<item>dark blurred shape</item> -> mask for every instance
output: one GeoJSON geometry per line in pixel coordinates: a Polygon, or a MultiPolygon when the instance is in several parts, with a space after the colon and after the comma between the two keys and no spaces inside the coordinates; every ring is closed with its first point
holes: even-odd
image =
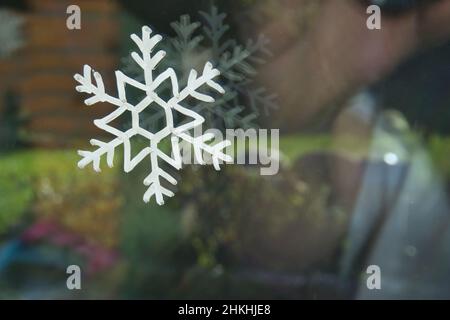
{"type": "Polygon", "coordinates": [[[399,14],[404,13],[418,6],[427,5],[441,0],[362,0],[363,3],[367,5],[379,5],[383,12],[393,14],[399,14]]]}
{"type": "Polygon", "coordinates": [[[450,62],[450,42],[412,58],[386,79],[374,86],[373,90],[384,108],[398,109],[404,114],[411,126],[426,134],[436,133],[439,134],[450,134],[450,128],[448,124],[450,117],[450,90],[447,89],[450,82],[450,69],[448,66],[450,62]]]}
{"type": "Polygon", "coordinates": [[[30,9],[29,8],[27,1],[23,0],[2,0],[2,2],[0,5],[0,7],[5,7],[22,11],[26,11],[30,9]]]}
{"type": "Polygon", "coordinates": [[[170,27],[167,21],[173,21],[175,17],[178,17],[183,14],[196,12],[209,1],[203,0],[195,1],[193,4],[191,1],[179,0],[175,0],[161,1],[156,5],[150,2],[139,0],[121,0],[120,4],[138,18],[144,23],[151,24],[152,26],[156,26],[159,31],[168,32],[170,27]]]}
{"type": "MultiPolygon", "coordinates": [[[[20,114],[26,116],[26,122],[20,125],[21,140],[34,147],[63,147],[72,146],[86,136],[90,137],[97,135],[98,131],[92,122],[92,118],[103,115],[110,110],[109,105],[102,104],[90,109],[83,108],[83,97],[76,93],[73,75],[82,69],[83,64],[89,64],[106,75],[111,74],[117,65],[117,49],[119,41],[120,23],[117,18],[117,1],[107,0],[98,0],[94,1],[84,0],[77,1],[87,19],[83,19],[82,30],[70,30],[65,27],[67,18],[66,9],[73,2],[69,0],[27,0],[29,11],[24,16],[24,45],[7,59],[0,60],[0,81],[5,80],[5,85],[0,86],[0,120],[6,109],[2,107],[5,91],[13,90],[18,103],[16,107],[20,114]]],[[[111,85],[112,77],[105,76],[105,86],[111,85]]],[[[13,141],[10,137],[6,136],[7,141],[13,141]]]]}
{"type": "Polygon", "coordinates": [[[5,95],[5,104],[3,105],[3,109],[0,109],[0,152],[4,151],[8,151],[14,148],[19,146],[19,128],[21,123],[20,119],[19,110],[19,102],[16,95],[13,92],[9,91],[5,95]]]}
{"type": "Polygon", "coordinates": [[[119,0],[121,6],[137,17],[141,22],[157,28],[158,32],[171,33],[172,31],[168,22],[173,21],[182,15],[187,14],[197,17],[199,10],[208,10],[213,3],[218,6],[220,10],[233,6],[232,1],[220,0],[216,1],[206,0],[189,1],[183,0],[171,0],[159,1],[156,6],[154,3],[143,0],[119,0]]]}

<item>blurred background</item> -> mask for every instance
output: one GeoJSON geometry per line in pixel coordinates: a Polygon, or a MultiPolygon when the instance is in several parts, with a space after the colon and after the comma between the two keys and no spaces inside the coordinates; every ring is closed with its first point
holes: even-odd
{"type": "MultiPolygon", "coordinates": [[[[168,0],[164,1],[114,0],[2,0],[0,4],[0,299],[191,299],[195,298],[280,299],[450,298],[450,212],[449,207],[450,151],[450,0],[420,1],[387,0],[382,3],[381,31],[366,28],[368,1],[348,0],[168,0]],[[82,103],[86,96],[75,91],[74,75],[87,63],[103,75],[108,93],[115,94],[114,70],[119,69],[139,80],[142,76],[127,56],[135,48],[128,35],[139,32],[144,24],[166,37],[161,47],[168,52],[166,63],[175,69],[180,78],[209,59],[222,73],[221,83],[228,93],[212,105],[191,106],[207,119],[208,128],[280,128],[280,173],[272,176],[261,176],[257,165],[226,165],[219,174],[210,167],[187,166],[178,173],[176,195],[163,206],[142,202],[143,178],[148,174],[145,162],[127,175],[122,170],[120,152],[116,152],[115,166],[98,174],[90,168],[78,169],[77,149],[90,150],[90,138],[109,138],[93,125],[93,120],[111,113],[111,106],[101,103],[88,108],[82,103]],[[66,268],[74,263],[82,269],[82,290],[68,290],[66,268]],[[81,8],[81,30],[66,28],[67,6],[75,4],[81,8]],[[366,267],[377,264],[381,270],[381,290],[368,290],[366,267]]],[[[162,125],[161,114],[147,113],[144,120],[149,129],[162,125]]],[[[125,129],[130,119],[118,119],[114,125],[125,129]]]]}

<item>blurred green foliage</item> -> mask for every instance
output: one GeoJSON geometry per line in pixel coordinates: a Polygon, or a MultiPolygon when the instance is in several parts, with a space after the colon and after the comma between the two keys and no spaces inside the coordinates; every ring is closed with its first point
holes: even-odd
{"type": "Polygon", "coordinates": [[[30,153],[22,153],[20,154],[12,154],[0,157],[0,235],[4,233],[11,225],[17,222],[29,206],[33,196],[33,190],[31,180],[31,176],[28,174],[30,170],[30,153]]]}
{"type": "MultiPolygon", "coordinates": [[[[136,197],[144,192],[144,186],[139,183],[147,170],[144,165],[122,178],[125,192],[126,213],[121,224],[122,228],[121,248],[126,258],[126,273],[122,286],[127,298],[135,297],[156,298],[177,298],[272,297],[277,296],[272,285],[241,275],[247,270],[259,270],[283,274],[307,274],[314,270],[331,270],[335,267],[333,258],[343,242],[349,215],[347,211],[334,201],[330,182],[322,179],[323,173],[316,156],[336,154],[349,159],[365,160],[372,141],[354,137],[345,137],[337,141],[328,135],[293,135],[280,138],[280,148],[284,158],[280,174],[268,178],[260,176],[258,166],[225,166],[219,174],[209,167],[187,166],[180,173],[177,195],[163,207],[145,204],[136,197]],[[310,156],[315,172],[306,169],[301,163],[310,156]]],[[[439,170],[449,179],[450,165],[446,158],[446,150],[450,151],[450,138],[434,137],[426,141],[426,145],[439,170]]]]}
{"type": "MultiPolygon", "coordinates": [[[[322,260],[324,256],[332,257],[348,218],[345,210],[332,202],[332,195],[329,183],[302,173],[301,160],[315,154],[339,154],[362,159],[371,142],[355,138],[342,139],[337,142],[328,135],[293,135],[280,138],[280,148],[284,157],[281,173],[269,178],[260,176],[258,166],[227,166],[219,173],[208,167],[188,166],[180,172],[177,196],[162,207],[144,203],[139,195],[145,191],[141,180],[149,168],[142,164],[129,174],[120,174],[120,159],[116,159],[116,166],[98,175],[91,170],[79,170],[76,166],[78,156],[74,150],[60,151],[32,151],[11,153],[0,157],[0,234],[36,215],[51,215],[76,230],[95,236],[110,246],[118,241],[124,262],[115,274],[105,273],[113,291],[124,298],[166,298],[273,297],[272,287],[239,274],[243,271],[254,269],[285,273],[294,273],[332,267],[332,261],[322,260]],[[108,237],[120,237],[111,241],[108,237]]],[[[450,137],[433,136],[424,141],[437,168],[448,181],[450,177],[450,166],[447,155],[450,150],[450,137]]],[[[105,294],[104,287],[98,287],[95,291],[105,294]]],[[[167,152],[168,145],[162,144],[167,152]]]]}
{"type": "Polygon", "coordinates": [[[448,181],[450,181],[450,137],[439,136],[437,135],[433,135],[428,138],[427,146],[428,144],[428,150],[438,172],[442,174],[444,178],[448,181]]]}
{"type": "MultiPolygon", "coordinates": [[[[99,211],[99,206],[92,206],[92,202],[102,203],[106,196],[112,197],[111,188],[117,188],[117,166],[113,169],[105,170],[101,176],[97,175],[93,170],[79,170],[76,164],[79,158],[75,150],[58,151],[42,150],[30,150],[0,155],[0,234],[4,233],[10,227],[20,222],[21,218],[27,214],[44,215],[50,215],[76,229],[76,224],[85,226],[94,225],[97,221],[92,220],[88,215],[83,215],[83,208],[89,207],[99,211]],[[110,190],[107,196],[105,190],[110,190]],[[70,221],[63,217],[68,217],[70,221]]],[[[108,214],[112,214],[119,204],[107,208],[108,214]]],[[[114,203],[114,199],[109,199],[108,204],[114,203]]],[[[107,220],[103,227],[106,231],[107,220]]]]}

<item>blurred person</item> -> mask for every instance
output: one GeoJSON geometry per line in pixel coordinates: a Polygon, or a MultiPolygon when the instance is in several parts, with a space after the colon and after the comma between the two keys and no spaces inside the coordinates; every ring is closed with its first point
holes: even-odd
{"type": "MultiPolygon", "coordinates": [[[[334,191],[352,213],[348,228],[345,232],[346,244],[341,259],[341,273],[344,281],[353,281],[353,292],[356,298],[450,298],[450,290],[447,284],[450,280],[450,211],[444,183],[436,172],[423,146],[408,139],[408,125],[402,115],[394,112],[381,112],[375,97],[365,89],[384,80],[410,57],[447,42],[450,36],[450,0],[427,1],[423,6],[409,7],[393,13],[382,10],[381,30],[369,30],[366,26],[368,1],[340,0],[322,0],[306,30],[301,36],[297,29],[288,26],[295,23],[295,12],[303,10],[307,1],[279,1],[275,17],[264,26],[262,31],[271,38],[275,54],[274,60],[262,70],[261,81],[279,95],[280,108],[276,123],[284,133],[329,130],[336,140],[343,136],[365,137],[371,142],[367,160],[350,165],[338,159],[330,163],[334,191]],[[365,280],[357,281],[369,265],[377,265],[381,268],[382,290],[368,290],[365,280]]],[[[260,3],[260,9],[266,5],[267,1],[260,3]]]]}
{"type": "MultiPolygon", "coordinates": [[[[270,127],[280,128],[282,134],[304,132],[329,132],[336,142],[343,137],[350,136],[366,139],[370,144],[365,159],[349,162],[337,157],[328,162],[334,195],[352,213],[346,228],[335,233],[335,243],[346,239],[340,253],[340,275],[345,285],[350,284],[352,298],[450,298],[450,291],[446,285],[450,277],[450,240],[448,196],[443,181],[435,170],[425,149],[418,141],[411,142],[408,121],[401,112],[387,111],[372,89],[398,71],[412,57],[432,51],[448,42],[450,35],[450,0],[384,0],[246,0],[241,3],[225,1],[195,1],[189,8],[178,5],[177,0],[167,2],[162,13],[145,13],[137,0],[123,2],[145,21],[152,21],[158,30],[167,31],[167,22],[182,13],[196,14],[199,9],[212,2],[232,13],[230,17],[244,39],[253,34],[263,33],[270,38],[273,55],[269,63],[260,69],[259,81],[278,95],[280,108],[271,114],[270,127]],[[362,275],[371,264],[381,266],[382,290],[369,290],[362,275]],[[369,4],[379,4],[381,8],[381,30],[369,30],[365,24],[369,16],[366,11],[369,4]]],[[[316,258],[331,250],[314,243],[307,243],[316,258]]],[[[401,82],[404,90],[414,96],[407,82],[401,82]]]]}

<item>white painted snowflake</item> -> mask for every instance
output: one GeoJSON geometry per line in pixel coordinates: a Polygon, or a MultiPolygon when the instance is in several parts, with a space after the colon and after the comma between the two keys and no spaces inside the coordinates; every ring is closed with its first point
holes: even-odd
{"type": "Polygon", "coordinates": [[[215,169],[220,170],[220,161],[229,162],[233,159],[222,151],[232,143],[227,140],[211,145],[206,143],[215,137],[211,133],[195,137],[188,133],[194,128],[202,124],[205,120],[202,116],[180,105],[184,100],[189,97],[206,102],[214,102],[213,97],[197,91],[204,86],[208,86],[223,95],[224,89],[213,80],[221,73],[207,61],[200,78],[195,70],[191,70],[187,86],[180,91],[177,76],[173,69],[169,68],[155,77],[153,73],[157,65],[167,54],[162,49],[152,56],[153,49],[163,38],[159,35],[151,36],[152,30],[144,25],[141,38],[134,34],[130,36],[141,52],[142,56],[135,52],[130,55],[144,72],[144,83],[139,82],[127,76],[120,71],[115,71],[118,94],[117,98],[106,93],[101,74],[92,70],[89,65],[84,66],[83,75],[77,74],[73,77],[80,85],[76,86],[77,91],[87,93],[92,96],[84,101],[87,106],[100,102],[107,102],[117,107],[113,112],[101,119],[94,120],[94,125],[116,137],[108,143],[93,139],[89,142],[98,148],[94,151],[78,151],[82,158],[77,164],[81,169],[92,162],[94,170],[100,171],[100,161],[102,156],[106,155],[107,165],[112,168],[115,148],[123,144],[124,152],[124,171],[129,172],[134,169],[137,164],[149,157],[151,166],[150,174],[145,178],[144,183],[148,188],[143,197],[145,202],[149,202],[152,196],[156,197],[156,202],[160,205],[164,204],[164,196],[171,197],[175,194],[161,185],[161,178],[174,185],[178,182],[159,166],[159,159],[179,170],[182,165],[182,161],[179,144],[180,140],[192,145],[197,163],[205,164],[202,153],[210,155],[215,169]],[[154,102],[165,111],[166,126],[155,134],[140,127],[139,122],[140,113],[154,102]],[[110,122],[127,112],[131,112],[132,122],[131,128],[124,132],[111,126],[110,122]],[[128,103],[126,93],[126,84],[142,90],[145,94],[145,98],[135,105],[128,103]],[[130,139],[135,136],[140,136],[148,140],[149,145],[142,150],[132,159],[131,154],[131,146],[130,139]],[[165,81],[170,81],[172,88],[172,96],[168,101],[164,101],[156,92],[157,88],[165,81]],[[170,138],[171,142],[172,156],[167,155],[158,148],[158,144],[165,138],[170,138]],[[192,120],[179,126],[174,125],[173,110],[180,113],[192,120]],[[91,79],[94,74],[95,84],[91,79]]]}

